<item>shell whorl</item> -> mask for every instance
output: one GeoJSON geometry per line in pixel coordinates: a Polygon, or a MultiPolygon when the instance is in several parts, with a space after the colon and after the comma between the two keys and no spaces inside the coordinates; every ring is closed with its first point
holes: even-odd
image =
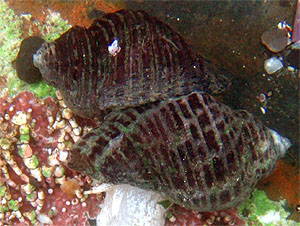
{"type": "Polygon", "coordinates": [[[115,13],[109,13],[96,20],[88,29],[76,26],[72,28],[52,43],[45,43],[34,56],[34,63],[40,70],[46,82],[58,88],[61,92],[67,105],[78,114],[85,117],[92,117],[116,108],[122,109],[176,96],[184,95],[196,90],[211,92],[218,92],[218,81],[213,74],[207,72],[202,61],[191,49],[181,36],[167,25],[155,18],[151,17],[143,11],[122,10],[115,13]]]}
{"type": "Polygon", "coordinates": [[[113,112],[106,116],[102,125],[84,136],[73,148],[71,157],[68,164],[71,168],[85,173],[96,179],[106,183],[121,184],[126,183],[146,189],[159,191],[176,203],[191,209],[203,211],[219,210],[233,207],[248,196],[260,178],[272,170],[281,153],[274,145],[273,137],[269,129],[246,111],[235,111],[217,101],[208,94],[195,92],[185,96],[135,108],[128,108],[121,112],[113,112]],[[84,157],[85,162],[81,161],[84,157]]]}

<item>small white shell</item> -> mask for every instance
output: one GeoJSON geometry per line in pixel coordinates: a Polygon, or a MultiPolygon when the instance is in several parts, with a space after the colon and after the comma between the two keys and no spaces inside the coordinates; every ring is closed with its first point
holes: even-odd
{"type": "Polygon", "coordinates": [[[265,70],[268,74],[272,74],[281,69],[283,66],[282,62],[276,57],[272,57],[270,58],[266,60],[265,60],[264,64],[264,68],[265,70]]]}
{"type": "Polygon", "coordinates": [[[37,219],[40,223],[45,224],[53,224],[53,223],[49,216],[48,216],[45,214],[41,213],[37,215],[37,219]]]}
{"type": "Polygon", "coordinates": [[[162,206],[157,203],[164,199],[158,194],[152,191],[148,191],[144,190],[128,185],[115,185],[110,188],[106,193],[105,200],[101,211],[97,217],[97,226],[109,226],[132,225],[140,226],[144,225],[159,226],[164,225],[165,221],[165,214],[166,210],[162,206]]]}

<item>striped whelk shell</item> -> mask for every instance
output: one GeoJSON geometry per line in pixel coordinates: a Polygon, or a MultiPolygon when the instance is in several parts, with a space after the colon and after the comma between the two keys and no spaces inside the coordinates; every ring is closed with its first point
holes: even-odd
{"type": "Polygon", "coordinates": [[[142,11],[134,11],[122,10],[115,13],[108,14],[96,20],[88,29],[76,26],[72,28],[52,43],[44,43],[34,56],[34,64],[40,71],[44,80],[49,84],[59,89],[67,105],[76,113],[84,117],[100,117],[110,110],[118,108],[122,109],[172,97],[187,94],[195,90],[207,91],[213,93],[220,92],[229,81],[220,76],[216,77],[205,69],[202,61],[191,49],[178,33],[165,24],[142,11]]]}
{"type": "MultiPolygon", "coordinates": [[[[290,146],[290,142],[265,126],[247,111],[235,111],[214,99],[210,94],[219,93],[228,84],[228,80],[209,72],[205,67],[202,60],[195,54],[181,36],[165,24],[142,11],[121,10],[115,13],[107,14],[96,20],[88,29],[75,26],[51,43],[44,43],[33,57],[33,63],[39,70],[43,79],[49,84],[59,89],[66,103],[75,113],[85,117],[104,117],[100,126],[84,135],[74,146],[68,160],[68,166],[104,183],[121,184],[129,184],[145,189],[157,191],[176,203],[191,209],[204,211],[219,210],[233,207],[248,196],[260,178],[271,172],[276,162],[290,146]]],[[[27,76],[18,76],[25,80],[27,76]]]]}
{"type": "Polygon", "coordinates": [[[282,156],[290,145],[289,141],[266,127],[253,116],[246,111],[234,111],[225,105],[218,102],[208,94],[204,93],[194,92],[186,96],[175,98],[156,104],[151,104],[135,108],[129,108],[119,112],[112,112],[105,117],[103,123],[97,128],[86,134],[74,145],[69,161],[68,166],[104,183],[123,184],[130,184],[145,189],[155,190],[176,203],[190,209],[204,211],[222,210],[235,206],[248,196],[260,178],[270,173],[278,159],[282,156]]]}

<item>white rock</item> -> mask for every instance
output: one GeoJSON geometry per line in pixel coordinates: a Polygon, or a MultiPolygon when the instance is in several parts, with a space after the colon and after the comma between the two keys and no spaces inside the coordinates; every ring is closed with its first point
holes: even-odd
{"type": "Polygon", "coordinates": [[[63,162],[65,162],[67,159],[69,152],[67,151],[60,151],[59,154],[58,159],[63,162]]]}
{"type": "Polygon", "coordinates": [[[139,226],[146,226],[144,225],[159,226],[164,225],[165,221],[165,214],[166,210],[157,202],[164,200],[162,196],[154,192],[150,191],[143,190],[129,185],[117,185],[109,188],[109,189],[106,193],[104,204],[101,205],[102,209],[97,217],[97,226],[132,226],[130,225],[139,226]]]}
{"type": "Polygon", "coordinates": [[[41,213],[37,215],[37,219],[40,223],[45,224],[53,224],[52,220],[49,218],[50,217],[45,214],[41,213]]]}
{"type": "Polygon", "coordinates": [[[17,113],[13,116],[11,121],[15,124],[18,125],[24,125],[28,122],[27,121],[26,113],[22,111],[17,111],[19,112],[15,112],[17,113]]]}
{"type": "Polygon", "coordinates": [[[62,113],[62,117],[66,119],[71,119],[73,115],[72,111],[70,109],[66,108],[67,109],[64,109],[62,113]]]}
{"type": "Polygon", "coordinates": [[[264,68],[265,70],[268,74],[272,74],[281,69],[283,66],[282,62],[276,57],[272,57],[270,58],[266,60],[265,60],[264,64],[264,68]]]}
{"type": "Polygon", "coordinates": [[[268,211],[264,216],[258,216],[259,219],[261,223],[268,224],[275,224],[273,223],[277,222],[279,223],[281,219],[280,212],[275,211],[271,210],[272,211],[268,211]]]}

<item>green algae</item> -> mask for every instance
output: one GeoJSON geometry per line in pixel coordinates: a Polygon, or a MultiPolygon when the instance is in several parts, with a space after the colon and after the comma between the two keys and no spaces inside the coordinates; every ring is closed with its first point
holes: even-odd
{"type": "Polygon", "coordinates": [[[48,178],[52,176],[52,167],[42,166],[42,173],[44,177],[48,178]]]}
{"type": "Polygon", "coordinates": [[[34,193],[30,193],[32,194],[26,194],[26,200],[30,202],[33,201],[35,201],[36,198],[34,193]]]}
{"type": "MultiPolygon", "coordinates": [[[[1,72],[0,76],[5,80],[9,80],[11,77],[15,76],[15,71],[12,66],[11,63],[16,56],[18,52],[18,48],[17,48],[21,41],[21,35],[20,28],[22,24],[20,19],[14,14],[13,10],[9,9],[6,3],[0,0],[0,28],[1,32],[0,37],[0,64],[1,72]]],[[[8,88],[0,87],[1,89],[0,95],[2,96],[4,92],[6,92],[8,88]]]]}
{"type": "Polygon", "coordinates": [[[0,197],[4,197],[6,191],[6,187],[4,186],[0,186],[0,197]]]}
{"type": "Polygon", "coordinates": [[[1,67],[5,68],[4,69],[4,72],[11,68],[10,63],[14,58],[17,55],[18,49],[16,48],[19,44],[21,40],[21,32],[19,28],[21,27],[22,23],[20,19],[14,14],[13,10],[9,9],[6,3],[0,1],[0,27],[1,33],[0,35],[1,39],[0,51],[1,67]]]}
{"type": "MultiPolygon", "coordinates": [[[[24,20],[30,21],[31,17],[30,13],[18,16],[8,6],[4,1],[0,0],[0,28],[1,32],[0,37],[0,64],[1,72],[0,76],[6,80],[6,87],[0,87],[0,96],[4,96],[6,92],[9,96],[13,96],[22,91],[29,91],[39,98],[43,98],[48,96],[55,97],[55,88],[48,86],[44,81],[32,84],[28,84],[22,81],[17,77],[15,69],[13,68],[12,64],[18,53],[21,42],[23,38],[24,34],[32,35],[32,28],[30,27],[26,30],[24,30],[24,20]]],[[[48,42],[55,40],[63,33],[71,27],[66,20],[62,19],[59,13],[49,10],[48,10],[45,21],[42,23],[38,21],[32,23],[39,29],[41,37],[48,42]]]]}
{"type": "Polygon", "coordinates": [[[26,125],[22,125],[19,127],[19,131],[21,135],[26,135],[30,133],[30,130],[28,126],[26,125]]]}
{"type": "Polygon", "coordinates": [[[29,84],[21,80],[17,77],[16,76],[8,80],[8,86],[9,90],[8,94],[11,96],[13,96],[17,94],[22,91],[29,91],[31,92],[36,96],[34,97],[43,98],[48,96],[55,97],[55,93],[56,89],[53,87],[48,85],[43,81],[31,84],[29,84]]]}
{"type": "Polygon", "coordinates": [[[17,200],[14,200],[12,199],[8,201],[8,207],[10,210],[17,211],[19,209],[19,205],[17,200]]]}
{"type": "Polygon", "coordinates": [[[29,169],[33,169],[37,168],[38,164],[39,166],[39,161],[37,157],[35,156],[37,155],[32,155],[31,157],[24,159],[24,163],[29,169]]]}
{"type": "Polygon", "coordinates": [[[3,213],[8,211],[9,210],[7,206],[2,204],[0,204],[0,213],[3,213]]]}
{"type": "Polygon", "coordinates": [[[65,32],[72,27],[70,26],[72,25],[68,24],[68,21],[62,19],[59,13],[54,11],[48,10],[48,14],[44,23],[42,24],[38,22],[36,22],[36,24],[38,28],[41,32],[41,35],[44,40],[48,42],[51,42],[60,37],[61,34],[65,32]]]}
{"type": "Polygon", "coordinates": [[[30,139],[30,135],[28,134],[24,134],[20,135],[20,139],[19,137],[20,143],[25,144],[29,143],[30,139]]]}
{"type": "Polygon", "coordinates": [[[0,139],[0,147],[5,150],[8,150],[9,149],[11,144],[9,140],[5,137],[1,138],[0,139]]]}
{"type": "Polygon", "coordinates": [[[285,210],[285,200],[279,202],[273,201],[268,198],[265,192],[257,189],[255,189],[252,193],[250,198],[246,200],[239,205],[238,210],[239,215],[247,221],[246,225],[259,226],[271,226],[275,225],[296,226],[300,226],[300,223],[290,220],[286,220],[290,214],[289,212],[285,210]]]}
{"type": "Polygon", "coordinates": [[[24,156],[24,147],[20,147],[22,148],[18,148],[17,152],[19,153],[17,154],[23,158],[24,156]]]}
{"type": "Polygon", "coordinates": [[[168,209],[173,203],[173,202],[167,199],[165,200],[159,201],[157,204],[161,205],[164,209],[168,209]]]}
{"type": "Polygon", "coordinates": [[[36,225],[37,221],[36,220],[36,214],[33,210],[29,212],[25,212],[24,215],[26,217],[29,219],[32,225],[36,225]]]}

